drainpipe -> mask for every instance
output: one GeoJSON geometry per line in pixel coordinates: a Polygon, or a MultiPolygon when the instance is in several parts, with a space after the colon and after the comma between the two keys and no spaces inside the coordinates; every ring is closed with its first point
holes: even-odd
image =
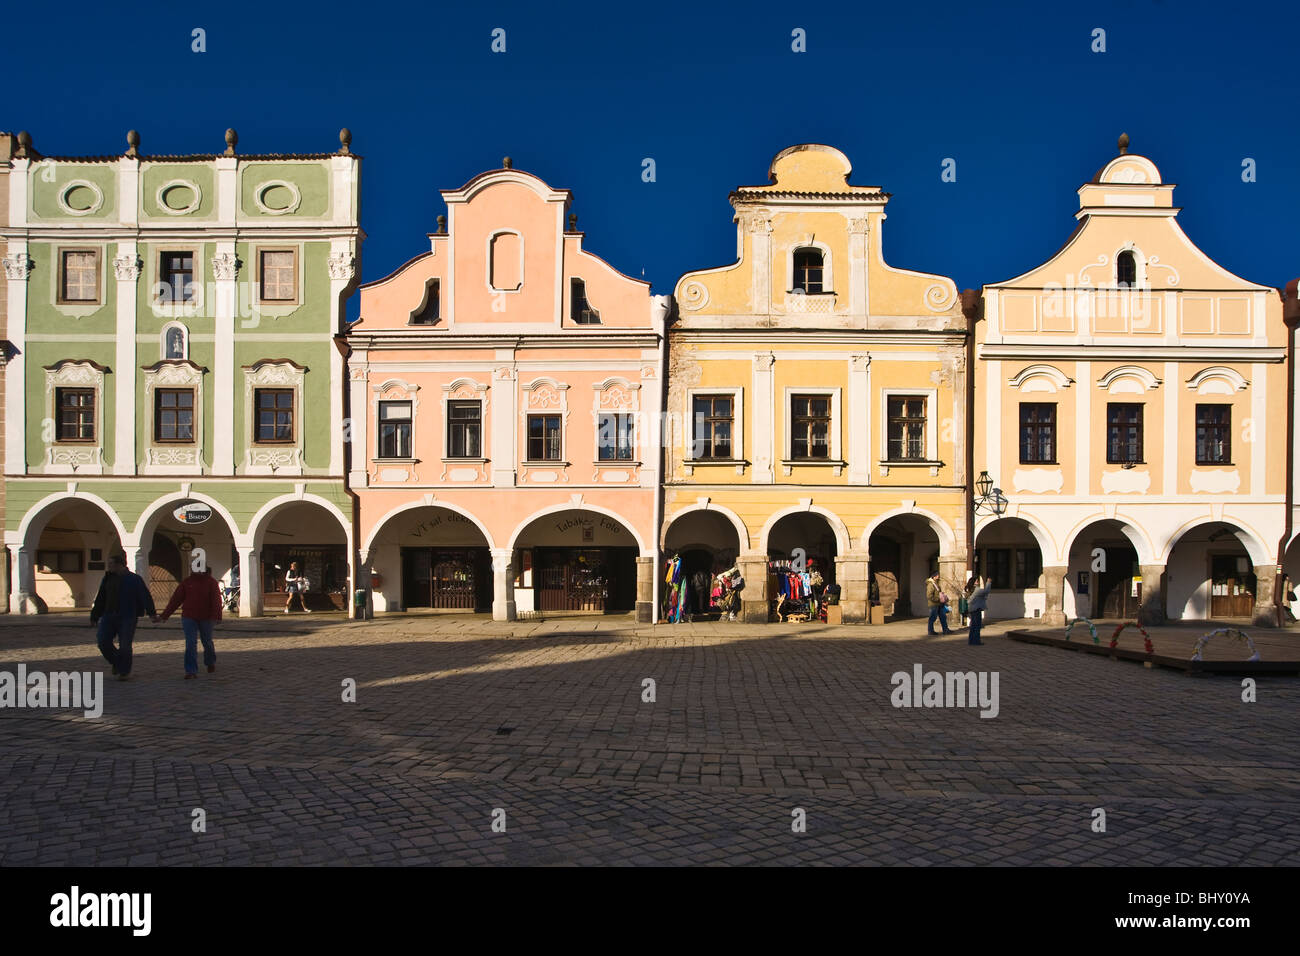
{"type": "Polygon", "coordinates": [[[660,418],[658,458],[653,535],[654,565],[653,569],[651,623],[657,625],[660,608],[660,589],[663,575],[661,546],[667,472],[668,383],[667,378],[669,358],[668,327],[673,317],[675,302],[671,296],[661,296],[661,302],[652,306],[658,317],[658,330],[661,336],[661,357],[659,373],[660,400],[658,413],[660,418]]]}
{"type": "MultiPolygon", "coordinates": [[[[360,498],[350,486],[350,476],[352,461],[353,443],[349,440],[344,443],[343,481],[344,489],[351,502],[351,538],[352,544],[349,555],[350,583],[348,596],[349,618],[366,617],[366,608],[358,615],[355,600],[356,589],[363,586],[358,575],[358,566],[360,519],[360,498]]],[[[345,373],[342,385],[343,391],[343,401],[342,405],[344,422],[351,418],[350,386],[350,377],[346,372],[348,360],[352,351],[344,334],[334,336],[334,342],[343,357],[345,373]]]]}
{"type": "Polygon", "coordinates": [[[967,575],[973,574],[975,551],[975,522],[973,492],[974,482],[974,454],[976,409],[975,402],[975,325],[982,314],[982,298],[979,290],[969,289],[962,293],[962,308],[967,321],[966,360],[966,397],[965,462],[966,482],[963,490],[966,516],[966,535],[967,575]]]}
{"type": "Polygon", "coordinates": [[[1287,352],[1286,373],[1287,377],[1286,422],[1286,473],[1284,529],[1279,541],[1274,586],[1274,598],[1279,628],[1285,624],[1283,583],[1284,579],[1283,565],[1286,551],[1293,533],[1293,517],[1295,446],[1296,438],[1295,401],[1296,351],[1296,330],[1300,323],[1300,279],[1293,279],[1282,293],[1284,309],[1283,317],[1287,332],[1287,352]]]}

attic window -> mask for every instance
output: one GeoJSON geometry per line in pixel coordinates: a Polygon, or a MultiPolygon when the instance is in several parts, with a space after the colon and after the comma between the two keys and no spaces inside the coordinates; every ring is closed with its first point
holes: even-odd
{"type": "Polygon", "coordinates": [[[601,324],[599,313],[592,308],[586,296],[584,279],[576,278],[571,278],[571,319],[575,324],[586,325],[592,325],[601,324]]]}
{"type": "Polygon", "coordinates": [[[794,275],[793,290],[800,290],[806,294],[821,294],[823,290],[823,256],[821,251],[815,248],[800,248],[795,251],[793,257],[794,275]]]}
{"type": "Polygon", "coordinates": [[[440,319],[440,280],[435,278],[429,280],[426,286],[424,303],[411,316],[409,324],[414,325],[435,325],[440,319]]]}
{"type": "Polygon", "coordinates": [[[1132,287],[1136,285],[1137,270],[1134,254],[1130,251],[1122,251],[1116,258],[1116,282],[1119,287],[1132,287]]]}
{"type": "Polygon", "coordinates": [[[522,239],[520,235],[512,232],[502,232],[494,235],[490,242],[490,286],[493,291],[517,291],[522,287],[523,264],[523,254],[522,239]]]}

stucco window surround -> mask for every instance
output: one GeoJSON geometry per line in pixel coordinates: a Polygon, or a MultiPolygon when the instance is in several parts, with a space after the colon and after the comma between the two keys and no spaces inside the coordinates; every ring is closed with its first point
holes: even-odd
{"type": "Polygon", "coordinates": [[[782,415],[783,421],[782,458],[782,474],[787,477],[792,475],[792,467],[829,467],[837,478],[847,464],[842,455],[841,438],[843,423],[841,407],[841,388],[817,388],[785,386],[783,393],[782,415]],[[793,421],[793,399],[795,395],[804,396],[830,397],[830,422],[828,430],[830,457],[826,459],[794,459],[792,451],[793,441],[792,427],[793,421]]]}
{"type": "Polygon", "coordinates": [[[252,292],[251,297],[259,314],[275,318],[287,316],[302,306],[305,270],[304,255],[304,242],[294,243],[276,242],[256,245],[251,247],[252,271],[252,292]],[[283,253],[291,252],[294,258],[293,267],[294,278],[293,295],[292,299],[263,299],[263,253],[283,253]]]}
{"type": "Polygon", "coordinates": [[[188,360],[169,361],[165,360],[143,368],[144,392],[144,408],[148,423],[145,441],[145,461],[141,468],[141,474],[172,474],[203,475],[208,469],[202,457],[204,434],[203,376],[208,370],[188,360]],[[155,391],[159,388],[191,388],[194,394],[193,417],[193,440],[189,442],[160,442],[156,440],[157,428],[155,420],[156,410],[155,391]]]}
{"type": "Polygon", "coordinates": [[[300,206],[302,201],[301,191],[296,184],[290,181],[279,179],[274,179],[261,182],[254,188],[254,201],[259,210],[265,215],[274,216],[289,215],[295,213],[300,206]],[[281,188],[289,192],[289,202],[282,206],[272,206],[267,204],[265,195],[275,188],[281,188]]]}
{"type": "MultiPolygon", "coordinates": [[[[525,279],[524,271],[525,259],[525,237],[520,231],[508,229],[498,229],[489,234],[485,240],[485,281],[488,291],[493,293],[516,294],[522,292],[525,279]],[[503,252],[497,248],[497,239],[502,236],[515,236],[518,245],[516,271],[518,283],[512,287],[495,285],[496,258],[503,252]]],[[[507,264],[503,262],[503,267],[507,264]]]]}
{"type": "Polygon", "coordinates": [[[288,359],[267,359],[243,368],[245,380],[244,396],[245,420],[244,434],[248,443],[241,473],[248,475],[300,475],[304,473],[303,444],[307,415],[303,400],[305,374],[309,369],[288,359]],[[283,388],[293,390],[293,437],[290,443],[261,443],[254,440],[257,418],[255,403],[255,391],[263,388],[283,388]]]}
{"type": "Polygon", "coordinates": [[[937,448],[938,438],[936,423],[938,389],[911,388],[881,389],[880,414],[880,455],[878,463],[880,474],[887,477],[891,469],[924,467],[929,469],[929,477],[937,477],[943,463],[938,460],[937,448]],[[915,397],[923,397],[925,401],[926,416],[925,421],[925,440],[926,446],[925,459],[900,461],[889,459],[889,403],[891,398],[915,397]]]}
{"type": "Polygon", "coordinates": [[[1009,379],[1007,384],[1023,393],[1042,393],[1053,394],[1072,385],[1075,381],[1053,366],[1044,364],[1030,365],[1009,379]]]}
{"type": "Polygon", "coordinates": [[[745,459],[743,442],[745,426],[744,409],[744,391],[743,387],[729,388],[696,387],[686,390],[682,432],[684,442],[683,453],[683,468],[686,476],[693,476],[695,468],[721,465],[729,467],[734,465],[736,474],[742,477],[749,462],[745,459]],[[693,457],[695,439],[694,398],[708,396],[731,397],[733,416],[731,435],[732,459],[698,459],[693,457]]]}
{"type": "Polygon", "coordinates": [[[200,257],[201,247],[196,245],[169,244],[155,246],[146,257],[146,288],[151,310],[155,317],[167,319],[193,318],[202,315],[206,290],[204,261],[200,257]],[[164,254],[177,254],[190,255],[192,266],[192,299],[187,302],[170,300],[162,280],[162,265],[164,254]]]}
{"type": "Polygon", "coordinates": [[[443,426],[441,439],[442,457],[443,462],[463,462],[484,464],[490,461],[484,453],[489,438],[487,413],[490,384],[463,377],[442,385],[442,418],[443,426]],[[478,401],[480,411],[478,440],[480,452],[479,456],[461,457],[453,457],[451,453],[451,421],[450,410],[451,402],[478,401]]]}
{"type": "Polygon", "coordinates": [[[188,328],[185,324],[178,321],[173,321],[165,324],[160,331],[159,340],[161,360],[165,362],[187,361],[189,357],[188,350],[190,337],[188,328]],[[172,349],[168,347],[179,344],[179,354],[172,354],[172,349]]]}
{"type": "Polygon", "coordinates": [[[1148,258],[1134,242],[1126,242],[1115,250],[1110,259],[1108,276],[1106,282],[1100,287],[1114,289],[1124,289],[1145,290],[1150,288],[1148,265],[1148,258]],[[1126,252],[1132,254],[1134,261],[1136,273],[1134,282],[1131,286],[1127,285],[1121,286],[1118,281],[1119,261],[1121,254],[1126,252]]]}
{"type": "Polygon", "coordinates": [[[50,292],[50,302],[54,303],[60,313],[77,318],[88,316],[104,308],[106,303],[105,290],[105,257],[107,253],[106,245],[101,244],[78,243],[74,245],[62,245],[54,247],[54,268],[49,270],[50,292]],[[96,296],[95,300],[64,300],[65,253],[94,253],[96,257],[96,296]]]}
{"type": "Polygon", "coordinates": [[[808,312],[819,313],[832,311],[837,300],[834,283],[833,260],[829,246],[809,236],[806,240],[795,240],[785,249],[787,285],[785,293],[785,306],[787,312],[808,312]],[[795,290],[795,257],[798,251],[808,249],[819,251],[822,257],[822,291],[815,293],[795,290]]]}
{"type": "Polygon", "coordinates": [[[559,472],[563,481],[568,481],[568,468],[570,464],[568,454],[569,410],[568,395],[569,385],[548,377],[534,379],[522,386],[523,400],[521,404],[519,434],[522,440],[521,465],[525,472],[555,470],[559,472]],[[561,420],[561,450],[559,460],[534,460],[528,458],[528,422],[531,415],[558,415],[561,420]]]}
{"type": "Polygon", "coordinates": [[[1117,367],[1107,372],[1098,379],[1097,385],[1111,394],[1143,394],[1160,386],[1161,380],[1155,374],[1144,368],[1130,365],[1117,367]]]}
{"type": "Polygon", "coordinates": [[[594,463],[597,469],[609,467],[639,468],[644,458],[644,443],[649,431],[645,426],[640,413],[640,394],[641,384],[619,376],[614,376],[593,384],[593,402],[592,411],[594,463]],[[632,459],[600,458],[601,416],[606,414],[628,414],[632,415],[633,441],[633,455],[632,459]]]}
{"type": "Polygon", "coordinates": [[[421,386],[401,379],[392,378],[372,386],[371,408],[370,412],[373,432],[373,460],[379,464],[417,464],[420,459],[415,455],[419,399],[417,394],[421,386]],[[380,417],[381,402],[410,402],[410,443],[411,457],[381,457],[381,433],[383,422],[380,417]]]}
{"type": "Polygon", "coordinates": [[[54,429],[51,440],[47,442],[42,471],[47,474],[69,474],[102,475],[104,471],[103,440],[104,432],[104,378],[111,369],[89,360],[65,360],[45,368],[46,406],[46,419],[54,429]],[[94,390],[94,430],[95,438],[93,442],[61,442],[57,440],[57,391],[61,388],[86,388],[94,390]]]}
{"type": "Polygon", "coordinates": [[[1247,389],[1250,383],[1238,372],[1228,367],[1216,366],[1203,369],[1187,380],[1187,388],[1198,394],[1216,394],[1231,395],[1247,389]]]}

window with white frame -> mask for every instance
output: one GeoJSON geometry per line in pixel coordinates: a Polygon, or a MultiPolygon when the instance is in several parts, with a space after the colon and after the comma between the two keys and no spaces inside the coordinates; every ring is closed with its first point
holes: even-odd
{"type": "Polygon", "coordinates": [[[378,408],[378,425],[379,437],[378,458],[391,459],[408,459],[412,457],[412,403],[408,400],[403,401],[380,401],[378,408]]]}

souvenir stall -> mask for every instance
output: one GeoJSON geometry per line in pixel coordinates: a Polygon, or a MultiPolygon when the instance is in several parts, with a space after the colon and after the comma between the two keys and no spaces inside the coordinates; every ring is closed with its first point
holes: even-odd
{"type": "Polygon", "coordinates": [[[826,583],[816,559],[808,559],[801,570],[792,561],[776,559],[768,561],[768,591],[770,602],[769,620],[781,622],[798,623],[813,621],[825,622],[827,618],[825,597],[826,583]]]}

